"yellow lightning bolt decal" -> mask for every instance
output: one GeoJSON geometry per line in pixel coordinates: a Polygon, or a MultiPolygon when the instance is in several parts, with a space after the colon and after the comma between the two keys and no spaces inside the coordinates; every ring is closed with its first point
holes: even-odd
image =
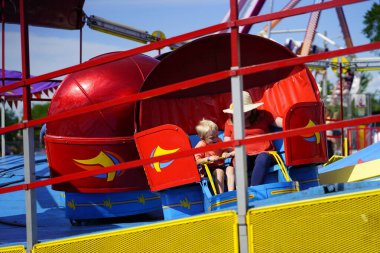
{"type": "Polygon", "coordinates": [[[142,204],[145,204],[145,199],[144,195],[141,195],[140,198],[139,196],[137,201],[142,204]]]}
{"type": "MultiPolygon", "coordinates": [[[[81,166],[81,164],[86,165],[94,165],[98,164],[104,167],[113,166],[114,164],[114,163],[102,150],[97,156],[91,159],[83,160],[78,160],[74,159],[74,161],[78,163],[78,166],[84,169],[88,170],[88,168],[84,166],[81,166]]],[[[114,180],[116,173],[117,172],[109,172],[107,175],[107,181],[111,181],[114,180]]]]}
{"type": "Polygon", "coordinates": [[[110,199],[106,199],[108,200],[103,200],[103,204],[106,208],[107,207],[111,209],[112,207],[112,203],[110,199]]]}
{"type": "Polygon", "coordinates": [[[76,205],[74,201],[75,200],[70,200],[72,201],[67,201],[67,205],[68,207],[73,209],[74,211],[76,209],[76,205]]]}
{"type": "MultiPolygon", "coordinates": [[[[169,150],[167,150],[163,149],[159,146],[158,145],[153,154],[153,158],[154,157],[170,154],[177,152],[180,148],[169,150]]],[[[160,164],[159,162],[155,162],[154,164],[153,162],[153,166],[157,172],[161,172],[160,164]]]]}
{"type": "Polygon", "coordinates": [[[190,209],[191,208],[191,204],[187,198],[186,196],[184,200],[180,200],[180,203],[182,207],[190,209]]]}
{"type": "MultiPolygon", "coordinates": [[[[319,144],[320,142],[320,134],[321,133],[317,132],[315,134],[316,139],[316,143],[319,144]]],[[[315,123],[311,120],[309,120],[308,124],[305,126],[306,128],[315,126],[315,123]]],[[[311,136],[305,135],[300,135],[303,137],[305,137],[306,138],[311,136]]]]}

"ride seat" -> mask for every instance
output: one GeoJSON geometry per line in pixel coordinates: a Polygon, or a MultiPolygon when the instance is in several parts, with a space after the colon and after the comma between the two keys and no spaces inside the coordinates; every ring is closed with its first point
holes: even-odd
{"type": "MultiPolygon", "coordinates": [[[[284,173],[281,173],[281,168],[279,163],[277,163],[272,166],[271,166],[267,172],[267,176],[264,182],[264,183],[281,182],[285,182],[290,181],[285,178],[285,177],[284,173]],[[277,174],[277,178],[273,175],[277,174]]],[[[286,163],[285,150],[284,142],[282,138],[278,139],[276,139],[271,142],[273,143],[276,153],[277,151],[278,156],[281,160],[282,163],[285,168],[287,173],[289,174],[289,168],[285,165],[286,163]]],[[[282,128],[276,127],[272,126],[274,127],[271,127],[271,132],[278,132],[282,131],[282,128]]]]}
{"type": "MultiPolygon", "coordinates": [[[[289,177],[287,181],[285,174],[281,172],[281,168],[279,164],[277,162],[275,165],[271,166],[267,172],[267,175],[265,180],[264,183],[283,182],[289,182],[289,177]]],[[[279,158],[281,159],[282,164],[285,164],[285,150],[284,143],[283,139],[277,139],[272,141],[279,158]]],[[[189,135],[189,139],[191,143],[191,146],[194,148],[196,144],[200,141],[200,139],[198,135],[189,135]]],[[[274,127],[275,126],[271,127],[271,132],[278,132],[282,131],[282,128],[274,127]]],[[[224,133],[223,131],[219,131],[218,135],[223,141],[224,139],[224,133]]],[[[289,174],[289,170],[285,165],[286,173],[289,174]]]]}
{"type": "MultiPolygon", "coordinates": [[[[186,133],[176,125],[166,124],[136,133],[135,138],[136,145],[141,159],[145,159],[154,158],[163,155],[173,154],[177,152],[185,151],[191,149],[190,142],[186,133]]],[[[201,181],[199,176],[194,156],[191,155],[179,158],[150,163],[144,165],[144,170],[146,174],[150,188],[152,192],[201,181]]]]}

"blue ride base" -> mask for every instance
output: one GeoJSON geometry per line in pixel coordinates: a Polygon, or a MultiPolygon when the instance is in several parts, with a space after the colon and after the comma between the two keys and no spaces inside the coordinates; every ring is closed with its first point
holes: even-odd
{"type": "Polygon", "coordinates": [[[199,184],[195,183],[160,191],[163,212],[165,220],[169,220],[174,219],[188,217],[193,215],[198,214],[204,213],[204,202],[202,190],[199,184]]]}
{"type": "Polygon", "coordinates": [[[113,218],[116,217],[132,215],[146,213],[161,210],[161,202],[160,197],[157,193],[153,193],[148,190],[143,191],[124,192],[116,193],[78,193],[66,192],[66,217],[70,220],[73,225],[78,225],[83,221],[91,219],[113,218]]]}

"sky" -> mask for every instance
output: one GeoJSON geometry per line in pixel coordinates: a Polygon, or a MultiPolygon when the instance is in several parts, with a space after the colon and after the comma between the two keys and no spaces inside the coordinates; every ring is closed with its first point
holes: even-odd
{"type": "MultiPolygon", "coordinates": [[[[221,22],[229,9],[229,0],[113,0],[86,0],[84,10],[87,16],[94,15],[143,30],[151,33],[156,30],[163,31],[168,38],[219,23],[221,22]]],[[[79,31],[63,30],[35,27],[29,27],[30,45],[31,75],[38,75],[46,73],[79,63],[79,31]]],[[[142,45],[142,44],[92,30],[85,25],[83,31],[83,57],[84,61],[100,54],[108,52],[128,50],[142,45]]],[[[375,1],[374,0],[348,5],[343,7],[354,45],[365,44],[369,42],[362,33],[363,26],[363,17],[375,1]]],[[[6,69],[21,70],[21,63],[19,25],[7,25],[6,30],[5,54],[6,60],[6,69]]],[[[317,32],[326,33],[328,37],[339,45],[344,46],[343,38],[335,10],[330,9],[322,11],[317,32]]],[[[273,31],[295,29],[306,29],[310,13],[300,16],[283,19],[273,31]]],[[[286,34],[274,34],[270,37],[283,45],[288,37],[302,42],[304,33],[288,33],[286,34]]],[[[380,88],[380,78],[377,72],[372,72],[374,77],[368,89],[370,93],[380,88]]],[[[279,11],[290,0],[272,0],[272,11],[279,11]]],[[[251,31],[252,35],[259,33],[268,22],[254,25],[251,31]]],[[[261,14],[271,13],[271,1],[267,0],[261,14]]],[[[319,0],[301,0],[297,7],[312,4],[319,0]]],[[[356,57],[376,57],[374,53],[368,52],[361,54],[356,57]]],[[[322,46],[324,41],[317,37],[313,43],[322,46]]],[[[335,80],[334,74],[330,73],[330,79],[335,80]]],[[[153,56],[158,52],[150,52],[149,55],[153,56]]],[[[337,49],[333,46],[329,46],[330,50],[337,49]]]]}

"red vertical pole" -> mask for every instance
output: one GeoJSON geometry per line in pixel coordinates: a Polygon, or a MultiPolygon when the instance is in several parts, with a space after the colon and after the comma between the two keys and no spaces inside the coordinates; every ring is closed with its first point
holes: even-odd
{"type": "MultiPolygon", "coordinates": [[[[22,64],[22,80],[24,81],[30,77],[30,69],[29,48],[29,41],[28,26],[28,22],[26,19],[24,1],[20,0],[20,22],[21,42],[22,64]]],[[[30,103],[31,99],[30,90],[30,86],[24,86],[23,89],[23,120],[27,120],[31,119],[31,108],[30,103]]]]}
{"type": "MultiPolygon", "coordinates": [[[[351,143],[352,141],[352,133],[350,129],[347,129],[347,136],[348,142],[347,149],[348,147],[347,154],[348,155],[352,154],[351,153],[352,147],[351,143]]],[[[343,152],[342,155],[344,155],[343,152]]]]}
{"type": "MultiPolygon", "coordinates": [[[[239,28],[235,26],[234,25],[231,29],[231,63],[232,67],[240,66],[240,55],[239,32],[239,28]]],[[[230,0],[230,9],[231,7],[230,16],[230,22],[235,23],[238,18],[237,4],[236,0],[230,0]]]]}
{"type": "Polygon", "coordinates": [[[360,150],[361,146],[360,136],[360,132],[358,131],[362,131],[361,129],[357,127],[355,131],[356,135],[355,139],[356,141],[356,151],[360,150]]]}
{"type": "MultiPolygon", "coordinates": [[[[340,91],[340,120],[342,120],[344,119],[343,114],[344,113],[343,108],[343,86],[342,77],[342,73],[343,67],[342,69],[342,64],[340,61],[339,66],[339,73],[340,91]]],[[[342,154],[344,154],[344,130],[342,127],[341,132],[341,140],[342,154]]]]}
{"type": "Polygon", "coordinates": [[[2,0],[2,35],[2,86],[5,86],[5,0],[2,0]]]}
{"type": "Polygon", "coordinates": [[[83,34],[82,28],[80,28],[80,51],[79,62],[82,63],[82,48],[83,34]]]}

